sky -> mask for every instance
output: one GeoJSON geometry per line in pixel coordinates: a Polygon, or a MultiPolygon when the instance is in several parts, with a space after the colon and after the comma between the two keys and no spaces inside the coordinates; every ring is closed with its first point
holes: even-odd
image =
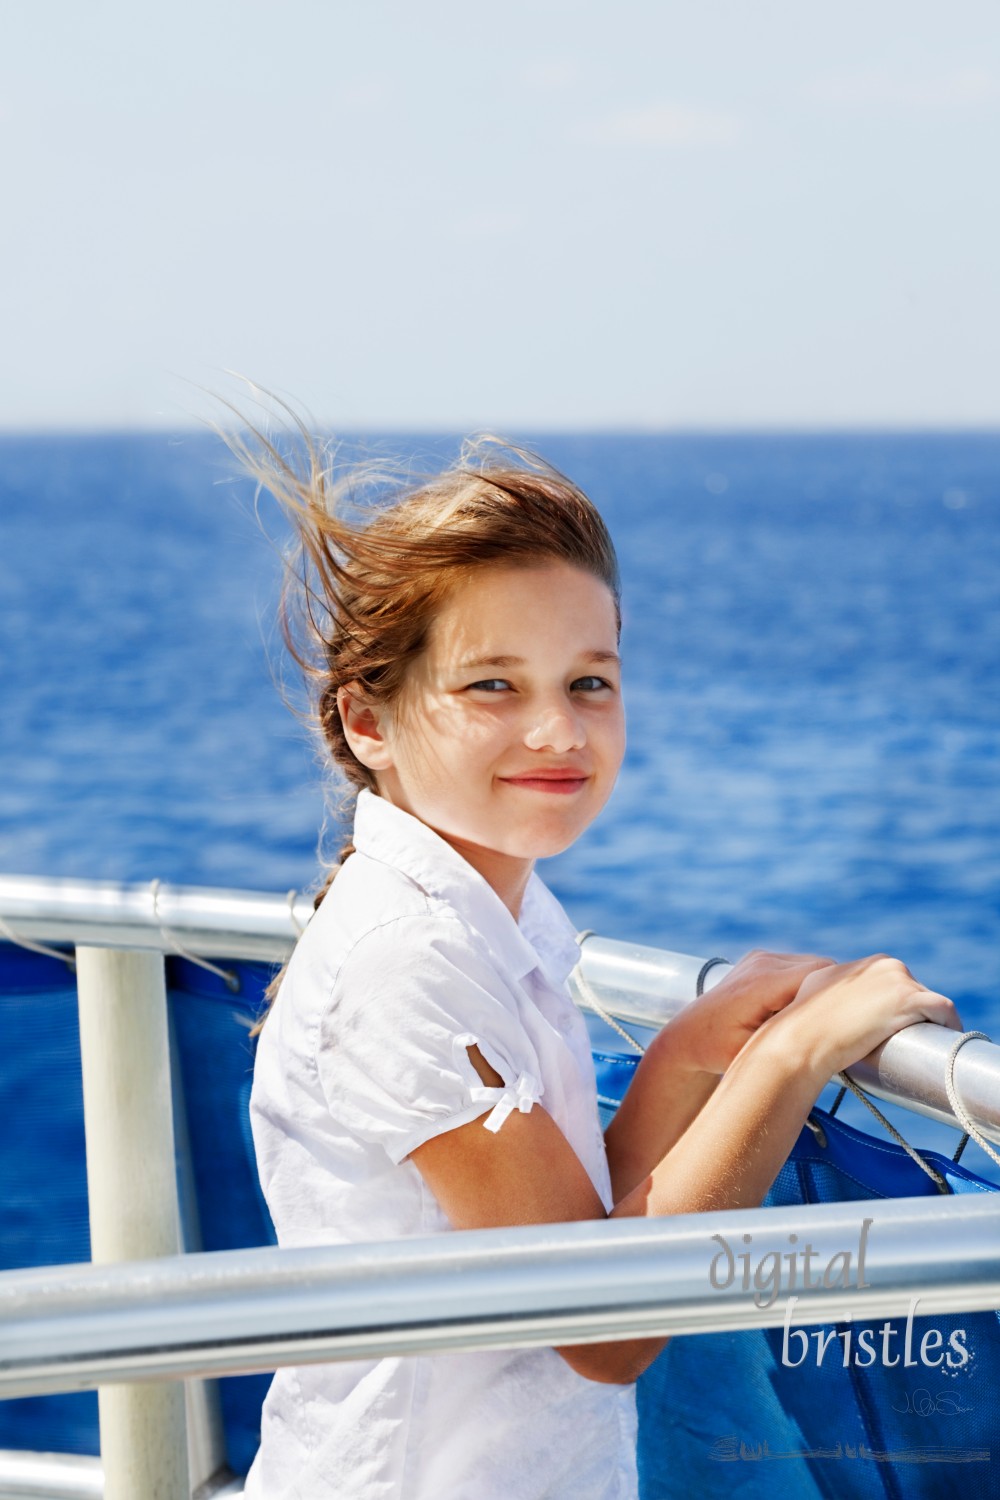
{"type": "Polygon", "coordinates": [[[345,431],[1000,426],[1000,6],[992,0],[838,0],[837,5],[784,0],[505,0],[503,7],[460,0],[149,0],[35,0],[6,9],[0,74],[0,429],[183,427],[205,415],[209,391],[234,392],[231,370],[291,399],[320,423],[345,431]]]}

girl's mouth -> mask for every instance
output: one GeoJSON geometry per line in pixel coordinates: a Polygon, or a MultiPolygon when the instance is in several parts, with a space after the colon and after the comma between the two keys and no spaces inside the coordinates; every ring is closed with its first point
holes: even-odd
{"type": "Polygon", "coordinates": [[[586,776],[568,776],[564,774],[546,776],[537,774],[527,776],[508,778],[501,778],[506,784],[531,790],[564,795],[574,792],[583,787],[588,779],[586,776]]]}

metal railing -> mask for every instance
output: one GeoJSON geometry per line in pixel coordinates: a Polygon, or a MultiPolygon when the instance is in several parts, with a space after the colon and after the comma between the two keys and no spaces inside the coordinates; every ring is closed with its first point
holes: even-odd
{"type": "MultiPolygon", "coordinates": [[[[162,955],[179,952],[198,959],[283,961],[312,914],[311,900],[232,891],[0,876],[0,939],[76,949],[92,1222],[96,1264],[0,1273],[0,1397],[100,1387],[103,1467],[60,1455],[0,1454],[0,1497],[123,1496],[155,1491],[175,1500],[243,1492],[222,1463],[221,1430],[211,1377],[296,1363],[423,1352],[584,1342],[780,1325],[795,1294],[795,1323],[906,1315],[975,1310],[1000,1306],[1000,1201],[990,1198],[917,1199],[477,1231],[393,1244],[175,1255],[178,1212],[174,1182],[137,1214],[119,1185],[135,1179],[134,1153],[154,1137],[170,1162],[173,1150],[162,955]],[[855,1244],[865,1216],[868,1220],[865,1278],[852,1288],[778,1288],[769,1307],[743,1287],[714,1285],[709,1268],[718,1237],[753,1236],[756,1263],[787,1261],[791,1233],[828,1259],[855,1244]],[[107,1082],[122,1067],[140,1070],[129,1104],[109,1109],[107,1082]],[[173,1469],[167,1483],[147,1434],[185,1432],[187,1443],[163,1442],[173,1469]],[[186,1380],[186,1416],[168,1383],[186,1380]]],[[[624,1022],[657,1030],[694,997],[702,959],[593,936],[586,941],[570,987],[583,1007],[591,989],[602,1009],[624,1022]]],[[[850,1070],[857,1083],[880,1098],[957,1127],[945,1090],[945,1061],[955,1034],[930,1024],[908,1027],[850,1070]]],[[[955,1059],[954,1081],[967,1113],[985,1137],[1000,1144],[1000,1046],[971,1040],[955,1059]]],[[[706,989],[719,982],[729,967],[719,963],[707,974],[706,989]]]]}
{"type": "Polygon", "coordinates": [[[651,1219],[617,1219],[470,1231],[384,1243],[219,1252],[115,1265],[44,1268],[0,1275],[0,1397],[22,1396],[120,1382],[241,1373],[296,1364],[514,1347],[543,1346],[746,1329],[884,1317],[944,1315],[1000,1306],[1000,1197],[969,1195],[719,1211],[651,1219]],[[812,1247],[811,1265],[821,1269],[850,1257],[848,1275],[806,1289],[796,1244],[812,1247]],[[744,1289],[742,1263],[726,1257],[722,1242],[747,1255],[753,1281],[744,1289]]]}
{"type": "MultiPolygon", "coordinates": [[[[311,899],[292,892],[285,896],[165,885],[149,885],[0,876],[0,920],[16,936],[51,945],[82,945],[120,950],[153,949],[168,953],[182,951],[208,959],[284,961],[313,912],[311,899]]],[[[693,998],[703,959],[596,936],[582,945],[580,970],[604,1009],[621,1021],[658,1030],[693,998]]],[[[945,1089],[945,1059],[955,1035],[944,1028],[927,1023],[906,1028],[848,1071],[852,1078],[874,1096],[959,1129],[945,1089]]],[[[1000,1047],[977,1039],[964,1046],[955,1063],[955,1085],[969,1116],[987,1139],[1000,1145],[1000,1047]]],[[[722,963],[709,971],[705,988],[712,988],[729,970],[722,963]]],[[[587,1008],[587,997],[571,975],[570,985],[579,1004],[587,1008]]]]}

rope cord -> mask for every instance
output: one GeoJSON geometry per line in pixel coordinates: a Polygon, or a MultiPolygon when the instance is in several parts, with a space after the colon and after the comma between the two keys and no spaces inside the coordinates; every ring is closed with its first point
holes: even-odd
{"type": "Polygon", "coordinates": [[[76,961],[74,955],[22,937],[15,933],[1,917],[0,919],[0,931],[7,940],[17,946],[36,953],[61,960],[67,964],[70,969],[76,971],[76,961]]]}
{"type": "Polygon", "coordinates": [[[287,891],[286,896],[286,901],[288,906],[290,919],[297,937],[301,937],[305,930],[299,922],[295,914],[295,902],[299,892],[294,888],[287,891]]]}
{"type": "Polygon", "coordinates": [[[163,923],[158,912],[159,891],[162,881],[158,878],[152,881],[150,887],[153,905],[153,916],[165,945],[174,953],[221,978],[232,993],[239,993],[240,981],[235,972],[223,968],[186,950],[163,923]]]}
{"type": "Polygon", "coordinates": [[[937,1169],[924,1160],[920,1153],[908,1143],[902,1135],[888,1120],[867,1095],[845,1072],[841,1072],[838,1076],[842,1084],[852,1092],[866,1107],[895,1141],[934,1182],[940,1193],[951,1193],[949,1185],[937,1169]]]}
{"type": "Polygon", "coordinates": [[[945,1071],[945,1085],[949,1103],[965,1134],[955,1158],[957,1160],[969,1136],[1000,1166],[1000,1155],[984,1137],[970,1118],[958,1096],[954,1078],[955,1065],[958,1053],[967,1042],[976,1039],[991,1040],[986,1034],[978,1031],[964,1032],[957,1037],[948,1054],[945,1071]]]}
{"type": "Polygon", "coordinates": [[[721,956],[716,956],[707,960],[702,966],[696,981],[696,997],[700,998],[704,993],[704,988],[707,976],[712,969],[719,965],[731,965],[731,961],[721,956]]]}
{"type": "Polygon", "coordinates": [[[845,1085],[841,1085],[832,1103],[828,1112],[832,1117],[836,1115],[845,1096],[848,1091],[845,1085]]]}
{"type": "MultiPolygon", "coordinates": [[[[575,973],[577,982],[590,1007],[613,1029],[617,1032],[641,1054],[645,1054],[646,1048],[621,1026],[601,1005],[591,985],[584,975],[581,962],[577,966],[575,973]]],[[[576,938],[577,943],[581,948],[588,937],[597,935],[594,930],[588,929],[577,933],[576,938]]]]}
{"type": "MultiPolygon", "coordinates": [[[[952,1159],[958,1162],[970,1137],[1000,1166],[1000,1155],[983,1136],[969,1116],[958,1095],[954,1079],[954,1070],[958,1053],[967,1042],[976,1039],[990,1041],[988,1034],[976,1031],[959,1034],[950,1049],[945,1065],[945,1086],[949,1104],[956,1119],[964,1132],[952,1159]]],[[[865,1105],[895,1140],[937,1184],[940,1191],[950,1191],[948,1185],[937,1171],[931,1167],[888,1121],[867,1096],[845,1073],[840,1073],[840,1079],[865,1105]]]]}

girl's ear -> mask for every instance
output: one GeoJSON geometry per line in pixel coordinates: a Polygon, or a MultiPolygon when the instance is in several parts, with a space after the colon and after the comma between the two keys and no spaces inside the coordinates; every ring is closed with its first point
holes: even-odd
{"type": "Polygon", "coordinates": [[[353,753],[361,764],[374,771],[390,769],[392,763],[391,747],[383,731],[383,725],[388,726],[389,716],[384,707],[367,699],[361,685],[355,681],[338,688],[337,702],[345,737],[353,753]]]}

